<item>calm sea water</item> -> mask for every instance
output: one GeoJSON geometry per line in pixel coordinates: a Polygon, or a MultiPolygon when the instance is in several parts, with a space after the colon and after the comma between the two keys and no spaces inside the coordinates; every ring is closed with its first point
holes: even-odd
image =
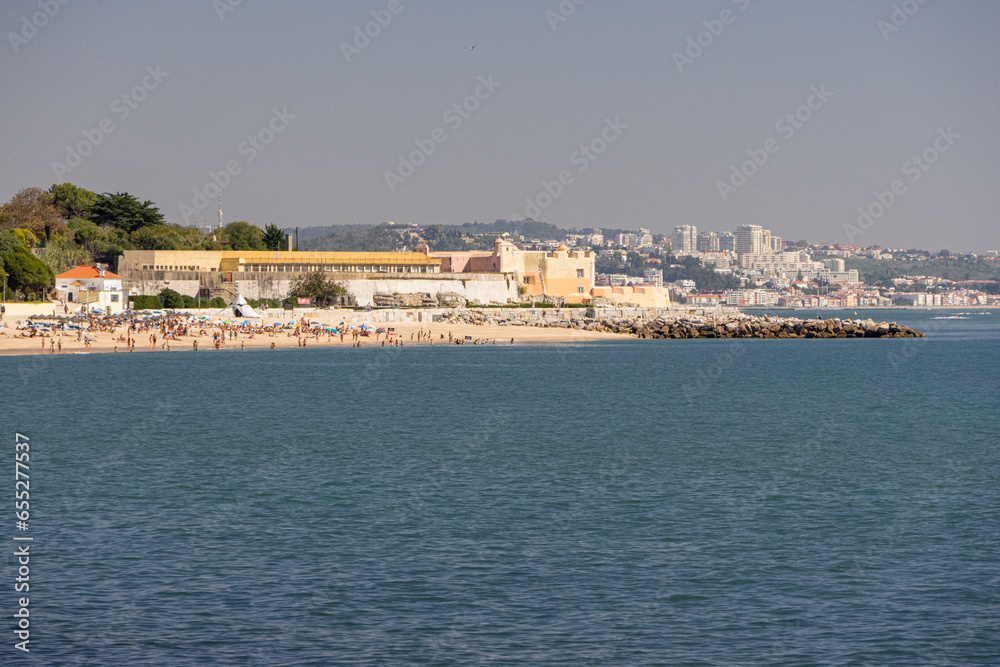
{"type": "MultiPolygon", "coordinates": [[[[561,346],[378,348],[1,358],[8,494],[13,492],[14,431],[31,436],[31,655],[13,650],[15,562],[9,545],[0,581],[4,665],[338,665],[429,664],[716,665],[984,665],[1000,663],[1000,314],[932,321],[938,313],[872,313],[929,331],[926,340],[637,341],[561,346]]],[[[15,535],[13,509],[8,506],[4,540],[15,535]]]]}

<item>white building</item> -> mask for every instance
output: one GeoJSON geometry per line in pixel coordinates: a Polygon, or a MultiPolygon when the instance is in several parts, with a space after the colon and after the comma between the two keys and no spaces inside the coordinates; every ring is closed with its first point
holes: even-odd
{"type": "Polygon", "coordinates": [[[657,287],[663,287],[663,273],[662,269],[650,268],[646,268],[644,271],[644,278],[646,283],[650,283],[657,287]]]}
{"type": "Polygon", "coordinates": [[[95,266],[78,266],[55,277],[55,287],[58,297],[65,302],[84,305],[89,311],[99,307],[109,314],[118,314],[127,308],[127,296],[122,286],[122,277],[109,271],[99,264],[95,266]]]}
{"type": "Polygon", "coordinates": [[[771,245],[771,236],[770,231],[764,229],[758,225],[742,225],[736,229],[736,251],[738,255],[750,254],[757,255],[772,252],[771,245]]]}
{"type": "Polygon", "coordinates": [[[696,253],[698,249],[698,236],[697,227],[693,225],[681,225],[676,227],[672,239],[672,247],[674,255],[688,255],[696,253]]]}

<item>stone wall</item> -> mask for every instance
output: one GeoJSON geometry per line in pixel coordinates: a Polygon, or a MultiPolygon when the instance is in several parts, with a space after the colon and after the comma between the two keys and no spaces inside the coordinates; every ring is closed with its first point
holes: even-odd
{"type": "MultiPolygon", "coordinates": [[[[518,301],[517,284],[513,278],[502,274],[355,274],[329,273],[329,278],[336,282],[343,282],[359,306],[374,305],[374,294],[426,295],[450,303],[463,301],[469,305],[503,304],[518,301]]],[[[186,296],[197,297],[199,289],[216,290],[223,286],[223,277],[230,275],[224,272],[199,273],[193,272],[132,271],[123,276],[123,284],[132,294],[155,295],[167,287],[186,296]]],[[[288,294],[297,275],[293,273],[278,279],[271,273],[232,272],[233,285],[246,299],[284,299],[288,294]]]]}

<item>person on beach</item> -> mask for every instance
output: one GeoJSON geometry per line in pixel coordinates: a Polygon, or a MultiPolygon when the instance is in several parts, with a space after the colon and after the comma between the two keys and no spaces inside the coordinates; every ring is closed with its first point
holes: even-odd
{"type": "Polygon", "coordinates": [[[199,341],[195,340],[193,342],[193,350],[196,351],[198,350],[198,342],[199,341]]]}
{"type": "Polygon", "coordinates": [[[57,353],[61,354],[61,341],[60,339],[57,343],[57,353]]]}

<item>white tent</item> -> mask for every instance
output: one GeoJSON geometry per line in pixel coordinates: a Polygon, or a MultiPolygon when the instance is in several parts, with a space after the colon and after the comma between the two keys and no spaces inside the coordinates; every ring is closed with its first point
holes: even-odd
{"type": "Polygon", "coordinates": [[[262,316],[251,307],[241,295],[237,294],[235,300],[212,317],[217,317],[227,311],[232,311],[233,316],[241,318],[262,318],[262,316]]]}

